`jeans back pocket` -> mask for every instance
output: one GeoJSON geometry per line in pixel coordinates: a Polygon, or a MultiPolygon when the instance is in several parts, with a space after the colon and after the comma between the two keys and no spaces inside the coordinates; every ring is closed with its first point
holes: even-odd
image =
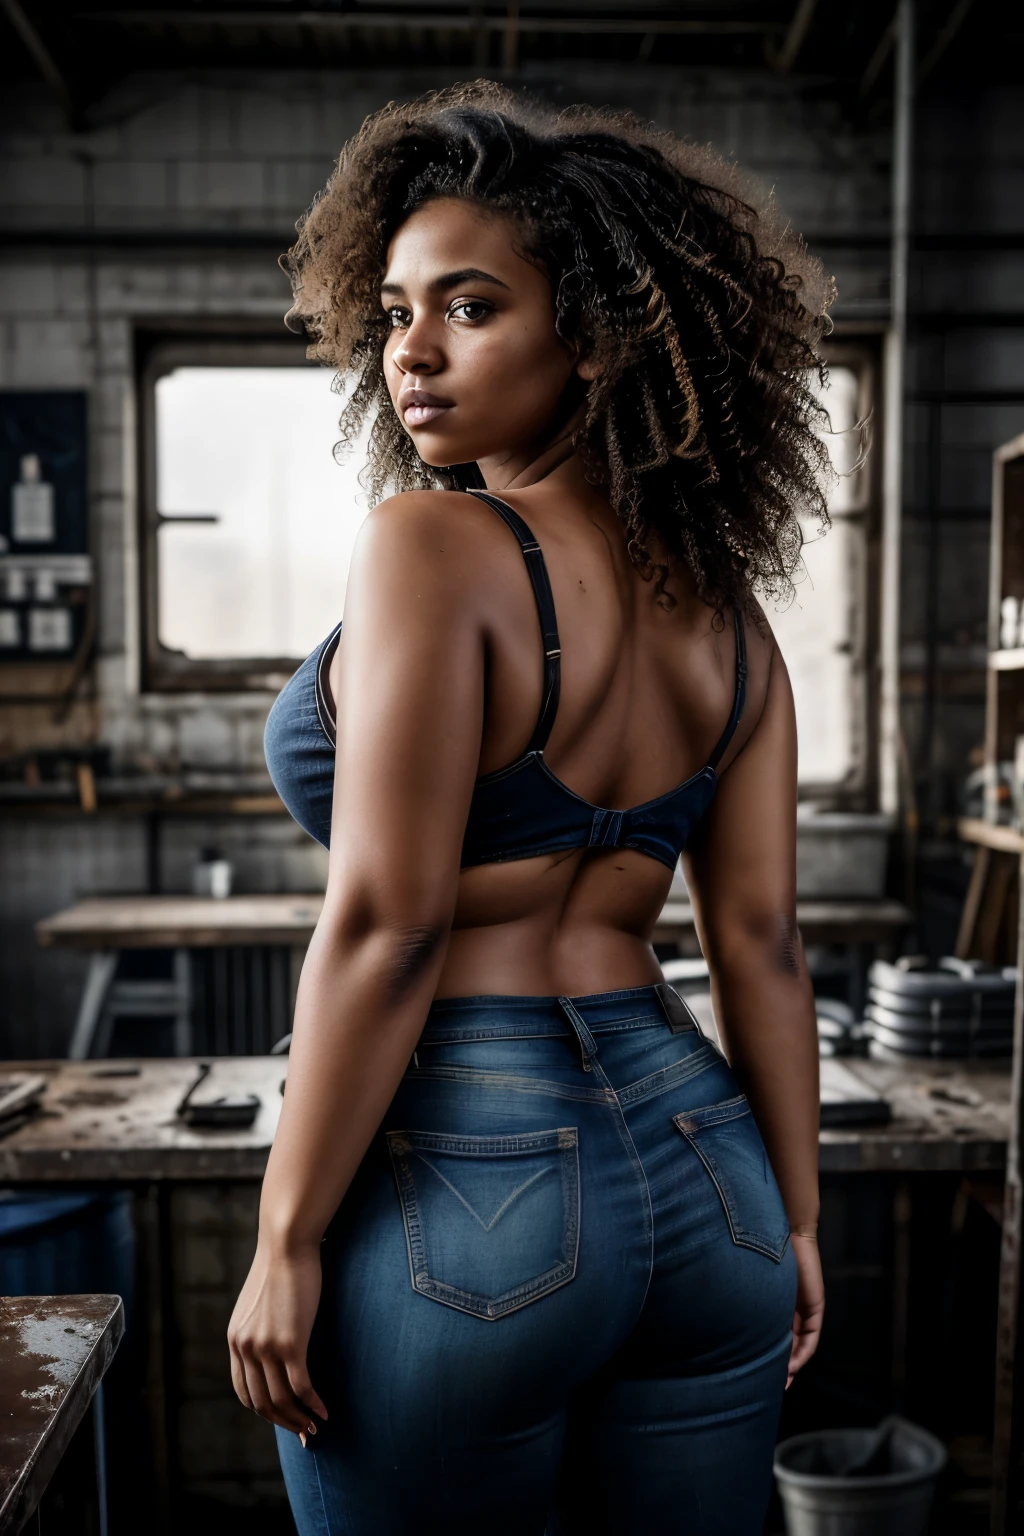
{"type": "Polygon", "coordinates": [[[726,1101],[675,1115],[672,1120],[701,1160],[716,1189],[728,1221],[734,1243],[754,1249],[781,1263],[789,1241],[789,1222],[780,1193],[747,1099],[741,1095],[726,1101]]]}
{"type": "Polygon", "coordinates": [[[401,1202],[413,1288],[422,1295],[493,1321],[543,1296],[574,1278],[581,1220],[577,1129],[560,1128],[521,1135],[474,1136],[408,1131],[386,1133],[401,1202]]]}

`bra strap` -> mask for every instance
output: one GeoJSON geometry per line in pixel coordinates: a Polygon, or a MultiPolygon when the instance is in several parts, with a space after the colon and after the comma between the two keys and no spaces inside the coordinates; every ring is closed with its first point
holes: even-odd
{"type": "Polygon", "coordinates": [[[484,491],[473,489],[468,492],[484,501],[505,523],[518,540],[532,585],[539,617],[544,651],[544,682],[542,706],[526,752],[542,752],[549,737],[558,707],[560,687],[560,661],[561,651],[554,603],[547,569],[541,549],[527,524],[507,503],[484,491]]]}
{"type": "Polygon", "coordinates": [[[329,702],[328,693],[329,670],[338,647],[342,631],[342,624],[341,621],[322,644],[317,655],[314,673],[314,692],[317,711],[321,726],[332,746],[336,746],[336,721],[329,702]]]}
{"type": "Polygon", "coordinates": [[[734,607],[734,623],[736,639],[736,680],[734,700],[731,714],[725,729],[708,761],[708,767],[716,768],[734,733],[744,708],[747,671],[744,622],[739,607],[734,607]]]}

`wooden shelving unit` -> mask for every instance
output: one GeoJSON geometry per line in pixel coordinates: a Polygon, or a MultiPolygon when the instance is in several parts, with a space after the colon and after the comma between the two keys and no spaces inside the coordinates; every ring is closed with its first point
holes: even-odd
{"type": "Polygon", "coordinates": [[[980,818],[960,818],[957,823],[958,836],[964,841],[974,845],[996,851],[1024,855],[1024,835],[1010,826],[986,821],[980,818]]]}
{"type": "MultiPolygon", "coordinates": [[[[966,819],[959,824],[960,836],[976,845],[976,863],[966,906],[977,893],[979,911],[984,902],[980,894],[991,869],[1001,860],[1004,882],[1015,867],[1018,893],[1024,886],[1024,834],[996,820],[998,764],[1014,757],[1016,737],[1024,735],[1024,646],[1008,650],[1000,647],[1000,606],[1004,597],[1024,598],[1024,438],[1023,434],[994,453],[986,699],[985,762],[990,782],[985,820],[966,819]]],[[[993,1462],[992,1536],[1008,1536],[1024,1528],[1024,1184],[1022,1180],[1022,1148],[1024,1144],[1024,926],[1021,917],[1024,906],[1016,901],[1016,989],[1009,1142],[1004,1202],[997,1340],[993,1462]]]]}

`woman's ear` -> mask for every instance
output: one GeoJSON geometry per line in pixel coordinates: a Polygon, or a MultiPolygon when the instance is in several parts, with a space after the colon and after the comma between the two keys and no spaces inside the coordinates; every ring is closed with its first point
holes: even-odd
{"type": "Polygon", "coordinates": [[[601,366],[593,355],[584,354],[576,361],[575,370],[578,377],[584,381],[589,383],[600,377],[603,370],[601,366]]]}

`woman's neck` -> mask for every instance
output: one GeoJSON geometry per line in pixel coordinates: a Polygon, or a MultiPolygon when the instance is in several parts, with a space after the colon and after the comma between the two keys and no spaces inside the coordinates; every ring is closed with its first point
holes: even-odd
{"type": "Polygon", "coordinates": [[[574,431],[578,424],[575,419],[560,429],[555,436],[541,445],[534,443],[520,450],[513,450],[483,458],[477,464],[488,490],[498,491],[522,489],[553,477],[560,480],[570,478],[583,482],[583,470],[573,442],[574,431]]]}

